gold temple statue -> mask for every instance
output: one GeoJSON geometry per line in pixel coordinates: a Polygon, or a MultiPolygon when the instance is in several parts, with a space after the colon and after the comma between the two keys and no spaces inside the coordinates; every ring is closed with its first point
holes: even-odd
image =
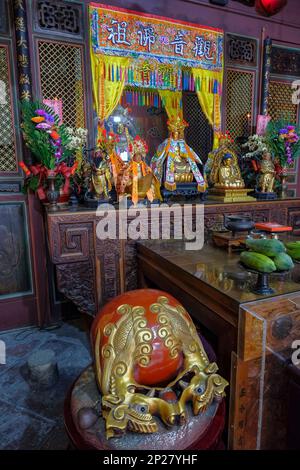
{"type": "Polygon", "coordinates": [[[237,155],[222,141],[222,146],[214,152],[209,179],[211,187],[209,194],[208,199],[224,202],[235,202],[246,201],[255,199],[248,195],[248,192],[252,191],[252,189],[246,189],[244,181],[241,175],[241,172],[239,167],[237,155]]]}
{"type": "Polygon", "coordinates": [[[238,166],[235,162],[232,153],[226,153],[223,157],[219,166],[217,176],[216,178],[214,174],[215,182],[213,187],[228,188],[244,188],[245,186],[244,182],[241,176],[240,170],[238,166]]]}
{"type": "Polygon", "coordinates": [[[262,156],[262,160],[260,164],[260,174],[259,178],[258,185],[259,188],[262,193],[271,193],[273,192],[275,177],[275,166],[272,160],[271,154],[268,152],[264,152],[262,156]]]}
{"type": "Polygon", "coordinates": [[[111,173],[108,162],[104,156],[98,165],[93,168],[92,175],[92,186],[93,192],[97,200],[109,200],[109,192],[112,188],[111,181],[111,173]]]}
{"type": "Polygon", "coordinates": [[[119,200],[126,196],[130,197],[135,206],[141,200],[147,199],[151,202],[155,200],[161,200],[160,187],[159,182],[153,173],[150,167],[146,164],[145,160],[148,149],[147,143],[137,135],[134,140],[131,139],[127,131],[129,145],[128,145],[131,158],[130,162],[126,165],[123,168],[118,175],[118,179],[116,188],[119,195],[119,200]]]}
{"type": "Polygon", "coordinates": [[[169,191],[176,191],[178,183],[197,183],[197,192],[204,192],[206,189],[206,184],[198,166],[202,164],[200,157],[196,154],[192,148],[187,145],[184,136],[184,131],[188,124],[179,117],[168,120],[169,137],[163,142],[159,146],[151,161],[151,168],[161,184],[169,191]]]}

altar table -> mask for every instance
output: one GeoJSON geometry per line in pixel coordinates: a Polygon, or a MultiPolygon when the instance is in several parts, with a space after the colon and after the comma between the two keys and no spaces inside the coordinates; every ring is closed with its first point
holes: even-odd
{"type": "MultiPolygon", "coordinates": [[[[136,241],[128,239],[124,240],[114,239],[99,240],[96,235],[98,218],[95,211],[81,206],[73,210],[67,209],[54,212],[47,212],[46,219],[50,261],[54,264],[56,278],[55,283],[59,292],[74,303],[80,312],[89,315],[94,316],[102,305],[119,294],[137,288],[137,270],[136,241]]],[[[205,232],[207,236],[222,225],[224,214],[231,215],[246,215],[252,217],[255,222],[270,221],[292,226],[295,234],[300,234],[300,199],[286,199],[273,201],[256,201],[249,203],[225,204],[205,202],[204,209],[205,232]]],[[[195,216],[195,204],[192,204],[192,220],[195,216]]],[[[174,224],[173,218],[170,225],[174,224]]],[[[133,218],[129,216],[129,222],[133,218]]]]}
{"type": "Polygon", "coordinates": [[[183,304],[215,351],[220,372],[230,383],[229,442],[229,447],[236,449],[286,449],[288,422],[288,375],[287,366],[291,361],[293,341],[300,339],[300,264],[296,265],[292,272],[279,275],[272,275],[270,284],[276,293],[266,296],[254,294],[251,290],[256,281],[256,274],[249,273],[238,264],[239,255],[227,252],[208,243],[199,251],[186,251],[184,241],[172,240],[163,240],[138,242],[139,287],[158,288],[173,295],[183,304]]]}

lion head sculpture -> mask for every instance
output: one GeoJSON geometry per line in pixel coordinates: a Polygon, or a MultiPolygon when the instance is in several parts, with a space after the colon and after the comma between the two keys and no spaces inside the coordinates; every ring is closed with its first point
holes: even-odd
{"type": "Polygon", "coordinates": [[[143,433],[152,433],[158,430],[158,417],[167,426],[186,423],[188,418],[187,405],[191,405],[194,416],[204,412],[213,400],[221,401],[225,395],[224,390],[228,383],[217,372],[218,368],[216,363],[210,363],[192,320],[182,305],[173,297],[161,291],[149,289],[141,289],[123,294],[110,301],[100,312],[95,319],[92,327],[91,336],[94,352],[97,382],[102,396],[102,410],[106,425],[107,438],[114,437],[128,431],[143,433]]]}

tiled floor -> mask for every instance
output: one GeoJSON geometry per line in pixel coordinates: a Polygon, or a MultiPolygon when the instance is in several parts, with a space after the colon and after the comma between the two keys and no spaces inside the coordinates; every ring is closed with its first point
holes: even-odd
{"type": "Polygon", "coordinates": [[[64,431],[63,416],[64,397],[68,389],[79,374],[91,361],[89,342],[87,334],[81,327],[80,322],[65,323],[59,328],[51,330],[40,330],[36,328],[16,330],[10,332],[0,333],[0,339],[6,342],[6,365],[0,365],[0,449],[66,449],[68,445],[68,439],[64,431]],[[55,352],[59,371],[59,380],[51,389],[40,391],[33,390],[24,378],[25,363],[30,354],[39,349],[50,349],[55,352]]]}

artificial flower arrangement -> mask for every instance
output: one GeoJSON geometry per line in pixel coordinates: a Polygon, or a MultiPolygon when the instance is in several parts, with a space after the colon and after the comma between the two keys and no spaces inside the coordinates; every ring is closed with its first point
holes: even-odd
{"type": "Polygon", "coordinates": [[[247,150],[247,153],[243,154],[243,158],[246,159],[260,159],[260,158],[264,152],[268,151],[267,143],[265,138],[266,137],[255,134],[255,135],[250,136],[247,141],[247,142],[242,145],[242,148],[247,150]]]}
{"type": "Polygon", "coordinates": [[[279,168],[279,174],[283,174],[287,172],[289,167],[291,167],[294,162],[295,158],[299,157],[300,153],[300,148],[299,129],[294,125],[288,124],[283,121],[273,122],[271,121],[268,125],[266,131],[266,141],[269,149],[277,161],[277,165],[279,168]]]}
{"type": "Polygon", "coordinates": [[[55,186],[58,191],[61,188],[66,195],[69,191],[71,178],[75,173],[80,161],[87,136],[87,130],[83,129],[74,129],[59,123],[59,118],[51,108],[39,102],[32,102],[24,101],[21,106],[22,118],[21,128],[26,145],[35,157],[37,163],[27,166],[22,162],[18,163],[26,175],[24,186],[25,191],[29,188],[36,192],[41,200],[46,200],[47,179],[50,175],[55,177],[55,186]]]}

